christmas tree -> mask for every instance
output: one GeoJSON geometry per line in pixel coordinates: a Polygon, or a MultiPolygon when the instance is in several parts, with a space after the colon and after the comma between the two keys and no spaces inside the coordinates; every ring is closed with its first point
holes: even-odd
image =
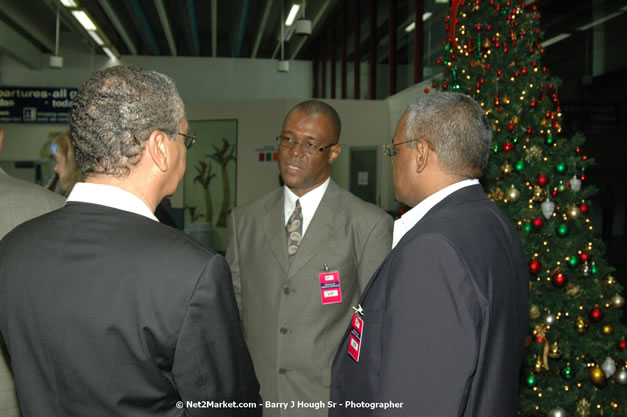
{"type": "Polygon", "coordinates": [[[519,232],[528,261],[530,281],[529,336],[526,345],[526,357],[522,365],[519,410],[520,416],[627,416],[627,331],[620,321],[624,300],[621,287],[612,274],[613,270],[604,259],[605,250],[588,217],[595,188],[587,183],[586,170],[593,162],[581,149],[585,139],[580,133],[569,139],[561,134],[562,113],[558,95],[559,82],[541,63],[542,57],[540,15],[535,6],[525,9],[522,0],[454,0],[446,24],[446,38],[443,56],[436,62],[444,67],[444,76],[433,81],[433,89],[461,92],[473,97],[482,105],[493,129],[493,147],[489,168],[482,182],[489,196],[510,218],[519,232]]]}

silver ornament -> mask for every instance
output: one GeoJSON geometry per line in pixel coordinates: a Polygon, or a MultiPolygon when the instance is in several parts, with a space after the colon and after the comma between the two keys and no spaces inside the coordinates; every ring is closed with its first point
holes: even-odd
{"type": "Polygon", "coordinates": [[[566,410],[560,407],[557,407],[549,411],[548,416],[551,417],[567,417],[567,415],[566,410]]]}
{"type": "Polygon", "coordinates": [[[614,374],[614,378],[615,382],[621,385],[627,385],[627,367],[624,366],[617,370],[618,371],[614,374]]]}
{"type": "Polygon", "coordinates": [[[555,207],[555,203],[553,203],[548,197],[541,205],[541,210],[545,218],[548,219],[551,217],[554,211],[555,207]]]}
{"type": "Polygon", "coordinates": [[[606,377],[609,378],[615,374],[616,370],[616,366],[613,359],[611,357],[607,357],[601,366],[601,368],[605,374],[606,377]]]}
{"type": "Polygon", "coordinates": [[[569,181],[570,186],[572,191],[576,192],[580,191],[582,184],[581,180],[576,177],[576,175],[574,175],[569,181]]]}

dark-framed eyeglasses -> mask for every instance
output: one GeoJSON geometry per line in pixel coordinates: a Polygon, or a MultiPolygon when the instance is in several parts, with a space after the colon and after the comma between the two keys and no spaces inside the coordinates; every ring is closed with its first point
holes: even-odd
{"type": "Polygon", "coordinates": [[[329,148],[336,144],[334,143],[321,147],[315,143],[304,141],[303,142],[297,141],[292,138],[287,136],[280,135],[276,137],[276,141],[278,142],[280,147],[291,149],[296,145],[300,145],[300,147],[304,153],[310,154],[314,155],[324,151],[329,148]]]}
{"type": "Polygon", "coordinates": [[[413,140],[409,140],[401,142],[382,145],[382,148],[385,155],[390,157],[394,157],[397,155],[398,151],[397,146],[405,143],[414,142],[418,141],[420,139],[411,139],[413,140]]]}
{"type": "Polygon", "coordinates": [[[179,131],[178,135],[180,135],[184,137],[184,145],[186,149],[190,149],[195,143],[198,137],[197,133],[193,130],[189,129],[186,134],[180,133],[179,131]]]}

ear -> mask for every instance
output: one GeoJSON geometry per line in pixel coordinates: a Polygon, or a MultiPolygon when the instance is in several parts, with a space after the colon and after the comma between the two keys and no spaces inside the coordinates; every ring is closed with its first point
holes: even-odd
{"type": "Polygon", "coordinates": [[[342,147],[340,144],[336,144],[331,147],[328,162],[330,166],[333,162],[339,155],[341,153],[342,147]]]}
{"type": "Polygon", "coordinates": [[[417,140],[414,150],[414,154],[416,170],[416,173],[421,173],[426,167],[429,161],[429,157],[430,149],[429,145],[426,141],[422,140],[417,140]]]}
{"type": "Polygon", "coordinates": [[[155,130],[150,135],[145,145],[147,153],[160,171],[166,172],[168,168],[168,155],[169,150],[167,144],[168,138],[161,130],[155,130]]]}

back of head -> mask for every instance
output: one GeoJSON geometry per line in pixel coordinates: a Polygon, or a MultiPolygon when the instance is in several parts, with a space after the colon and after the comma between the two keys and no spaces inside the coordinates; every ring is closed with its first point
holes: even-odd
{"type": "Polygon", "coordinates": [[[470,97],[459,93],[443,92],[422,97],[409,104],[405,110],[407,114],[406,133],[408,139],[423,139],[430,143],[438,157],[441,165],[448,174],[464,178],[480,178],[487,168],[492,133],[484,112],[480,105],[470,97]]]}
{"type": "Polygon", "coordinates": [[[73,101],[70,117],[71,136],[77,162],[84,176],[103,175],[119,177],[126,176],[142,157],[145,142],[154,130],[160,130],[170,137],[175,136],[178,131],[178,123],[184,115],[184,106],[172,79],[156,71],[136,66],[117,66],[94,72],[86,81],[73,101]]]}
{"type": "Polygon", "coordinates": [[[336,110],[328,104],[319,100],[307,100],[296,105],[285,115],[284,123],[294,111],[299,111],[306,115],[321,114],[325,115],[328,119],[336,132],[335,141],[334,143],[338,143],[341,132],[341,120],[336,110]]]}

